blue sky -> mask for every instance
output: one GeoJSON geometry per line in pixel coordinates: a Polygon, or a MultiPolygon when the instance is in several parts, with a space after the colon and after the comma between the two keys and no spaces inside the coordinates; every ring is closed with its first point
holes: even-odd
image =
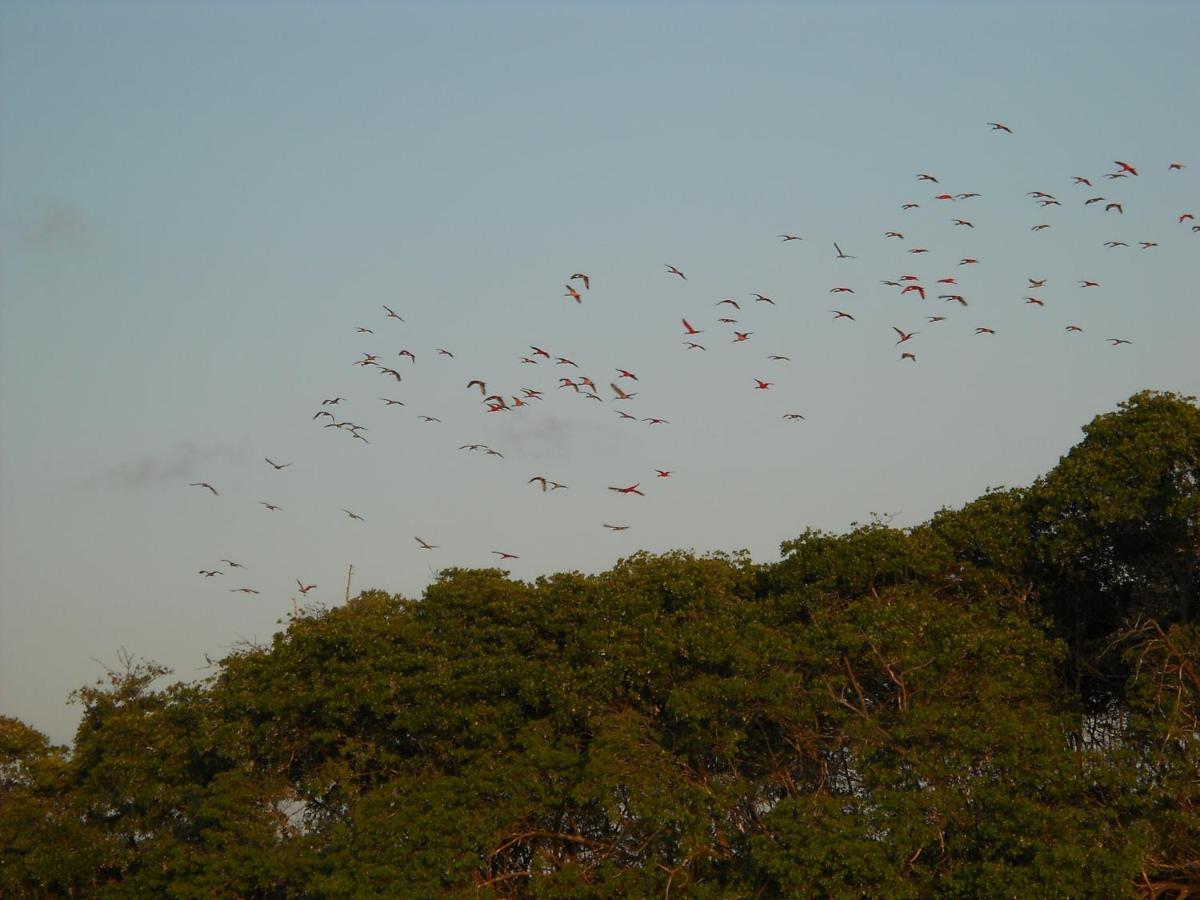
{"type": "Polygon", "coordinates": [[[64,698],[127,649],[195,678],[239,641],[268,640],[303,578],[316,602],[339,603],[351,562],[355,584],[417,595],[440,567],[494,565],[493,549],[515,553],[514,577],[603,568],[637,549],[747,550],[763,561],[808,526],[840,530],[879,511],[910,525],[996,485],[1027,484],[1077,441],[1081,424],[1143,387],[1199,393],[1196,235],[1177,216],[1200,209],[1200,131],[1194,111],[1200,7],[1187,3],[391,4],[7,3],[0,5],[0,648],[0,708],[66,741],[79,714],[64,698]],[[473,377],[511,395],[531,386],[547,399],[511,413],[482,413],[473,377]],[[324,398],[336,396],[370,444],[310,420],[324,398]],[[598,383],[603,404],[555,388],[558,377],[584,372],[598,383]],[[622,406],[606,387],[620,366],[638,373],[638,397],[622,406]],[[582,369],[519,363],[532,344],[578,361],[582,369]],[[935,278],[958,276],[967,309],[935,299],[935,278]],[[930,294],[924,302],[878,282],[917,273],[930,294]],[[352,363],[367,351],[404,374],[401,384],[352,363]],[[717,301],[729,296],[749,340],[735,344],[717,301]],[[593,277],[580,305],[563,296],[567,276],[581,270],[593,277]],[[703,329],[704,352],[682,347],[682,317],[703,329]],[[1042,309],[1025,303],[1028,277],[1047,278],[1042,309]],[[1117,158],[1135,163],[1139,177],[1106,181],[1117,158]],[[526,480],[540,473],[570,486],[544,495],[526,480]],[[1099,194],[1124,203],[1123,215],[1082,201],[1099,194]],[[249,568],[205,580],[226,556],[249,568]],[[502,450],[504,459],[456,449],[474,441],[502,450]],[[1064,206],[1038,208],[1033,190],[1052,193],[1064,206]],[[605,490],[640,481],[645,498],[605,490]],[[921,332],[901,349],[891,327],[921,332]],[[933,201],[941,188],[981,198],[933,201]],[[670,425],[623,421],[618,408],[670,425]],[[832,322],[831,307],[853,312],[855,322],[832,322]],[[294,464],[276,473],[262,457],[294,464]],[[187,485],[213,482],[220,497],[187,485]]]}

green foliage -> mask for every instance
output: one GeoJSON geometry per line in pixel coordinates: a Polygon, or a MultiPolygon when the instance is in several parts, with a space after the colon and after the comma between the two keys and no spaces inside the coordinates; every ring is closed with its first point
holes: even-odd
{"type": "Polygon", "coordinates": [[[156,687],[167,670],[130,660],[104,682],[77,692],[84,716],[70,751],[15,720],[0,717],[0,894],[11,896],[457,897],[778,897],[1178,896],[1200,881],[1199,635],[1193,619],[1197,565],[1197,408],[1184,397],[1142,393],[1087,427],[1085,441],[1031,489],[995,491],[908,530],[877,522],[840,536],[811,530],[784,544],[782,562],[758,566],[744,556],[636,555],[595,576],[565,572],[523,584],[494,569],[446,569],[419,601],[368,591],[340,607],[297,614],[268,646],[242,646],[206,682],[156,687]]]}

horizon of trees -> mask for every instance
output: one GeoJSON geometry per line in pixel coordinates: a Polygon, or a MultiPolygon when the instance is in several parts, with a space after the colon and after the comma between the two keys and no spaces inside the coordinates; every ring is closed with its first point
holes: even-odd
{"type": "Polygon", "coordinates": [[[908,529],[877,521],[838,535],[810,529],[783,544],[780,562],[756,565],[746,555],[636,554],[595,575],[564,571],[526,584],[497,569],[445,569],[419,600],[367,590],[338,608],[305,608],[267,645],[240,647],[206,680],[155,687],[170,671],[136,659],[74,695],[85,711],[71,747],[60,747],[16,718],[0,716],[0,895],[19,897],[435,897],[486,894],[503,897],[1143,897],[1174,900],[1200,893],[1200,627],[1200,410],[1194,398],[1144,390],[1085,426],[1083,439],[1029,487],[996,490],[908,529]]]}

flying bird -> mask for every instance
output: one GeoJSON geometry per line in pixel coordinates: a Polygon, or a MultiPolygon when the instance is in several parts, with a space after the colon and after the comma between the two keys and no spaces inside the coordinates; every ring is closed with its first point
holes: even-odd
{"type": "Polygon", "coordinates": [[[499,556],[502,560],[507,559],[519,559],[519,556],[514,554],[502,551],[492,550],[491,553],[499,556]]]}
{"type": "Polygon", "coordinates": [[[1119,166],[1122,172],[1126,172],[1135,176],[1139,175],[1136,168],[1126,162],[1120,161],[1114,161],[1114,164],[1119,166]]]}
{"type": "Polygon", "coordinates": [[[200,574],[206,577],[212,577],[218,575],[222,575],[225,573],[219,570],[199,570],[198,574],[200,574]]]}
{"type": "Polygon", "coordinates": [[[770,388],[774,383],[769,382],[765,381],[755,378],[756,385],[754,389],[759,390],[766,390],[770,388]]]}
{"type": "Polygon", "coordinates": [[[835,320],[843,318],[855,321],[855,317],[849,313],[834,309],[836,310],[829,310],[835,314],[835,320]]]}
{"type": "Polygon", "coordinates": [[[431,550],[433,549],[437,549],[439,545],[433,545],[425,541],[419,537],[415,537],[415,539],[419,544],[421,549],[431,550]]]}
{"type": "Polygon", "coordinates": [[[564,296],[574,299],[576,302],[581,304],[581,294],[573,287],[569,284],[565,285],[567,292],[564,296]]]}
{"type": "Polygon", "coordinates": [[[615,525],[603,523],[602,527],[603,527],[612,531],[617,532],[628,530],[630,526],[626,525],[615,525]]]}
{"type": "Polygon", "coordinates": [[[791,234],[781,234],[777,236],[784,242],[799,240],[802,240],[802,238],[798,236],[791,234]]]}
{"type": "Polygon", "coordinates": [[[263,505],[267,510],[272,511],[281,511],[281,508],[276,505],[264,501],[260,501],[260,505],[263,505]]]}
{"type": "Polygon", "coordinates": [[[1133,342],[1131,340],[1116,338],[1109,338],[1105,340],[1107,340],[1111,345],[1115,347],[1122,344],[1130,344],[1133,342]]]}
{"type": "Polygon", "coordinates": [[[343,508],[342,511],[346,513],[350,519],[355,520],[361,521],[365,522],[365,519],[361,516],[347,509],[343,508]]]}
{"type": "Polygon", "coordinates": [[[239,587],[241,588],[230,589],[230,592],[240,592],[248,594],[254,594],[256,595],[260,593],[258,590],[252,588],[246,587],[239,587]]]}
{"type": "Polygon", "coordinates": [[[666,265],[666,270],[668,274],[673,274],[679,276],[681,279],[686,280],[686,277],[683,272],[678,269],[674,266],[670,265],[666,265]]]}
{"type": "Polygon", "coordinates": [[[590,278],[587,274],[579,272],[580,273],[575,273],[570,276],[569,280],[581,280],[584,286],[585,290],[590,290],[590,278]]]}
{"type": "Polygon", "coordinates": [[[636,494],[645,497],[644,493],[639,490],[638,489],[640,483],[636,483],[627,487],[614,487],[610,486],[608,490],[628,495],[631,494],[636,494]]]}
{"type": "Polygon", "coordinates": [[[278,464],[274,462],[268,458],[264,457],[265,461],[270,465],[277,471],[292,465],[292,463],[278,464]]]}
{"type": "Polygon", "coordinates": [[[986,123],[991,127],[993,131],[1001,131],[1012,134],[1012,130],[1003,123],[995,122],[986,123]]]}
{"type": "Polygon", "coordinates": [[[906,342],[919,333],[920,332],[914,332],[908,333],[893,325],[893,330],[899,335],[899,339],[896,343],[896,345],[906,342]]]}
{"type": "Polygon", "coordinates": [[[405,320],[398,315],[386,305],[381,306],[386,312],[388,318],[393,318],[402,322],[405,320]]]}
{"type": "Polygon", "coordinates": [[[801,414],[793,413],[789,413],[782,416],[783,419],[793,421],[803,420],[806,418],[801,414]]]}
{"type": "Polygon", "coordinates": [[[211,484],[204,482],[200,482],[198,483],[189,483],[189,486],[198,486],[206,489],[210,491],[214,496],[218,496],[218,492],[211,484]]]}
{"type": "Polygon", "coordinates": [[[610,383],[610,387],[615,393],[618,400],[627,400],[636,396],[638,392],[629,393],[624,391],[620,386],[615,383],[610,383]]]}
{"type": "Polygon", "coordinates": [[[836,253],[836,258],[843,259],[853,259],[857,257],[845,254],[841,249],[839,245],[835,241],[834,245],[836,253]]]}
{"type": "Polygon", "coordinates": [[[685,319],[681,319],[682,323],[685,329],[685,335],[695,335],[703,332],[703,330],[696,329],[685,319]]]}
{"type": "Polygon", "coordinates": [[[304,585],[298,578],[296,580],[299,590],[302,595],[306,595],[310,591],[316,588],[318,586],[316,584],[304,585]]]}

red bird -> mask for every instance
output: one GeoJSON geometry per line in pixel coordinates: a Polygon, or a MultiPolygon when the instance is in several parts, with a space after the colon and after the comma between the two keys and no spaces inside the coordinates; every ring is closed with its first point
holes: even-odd
{"type": "Polygon", "coordinates": [[[936,195],[933,199],[938,200],[952,200],[954,199],[953,195],[943,193],[943,194],[936,195]]]}
{"type": "Polygon", "coordinates": [[[743,342],[747,340],[754,332],[739,332],[735,331],[735,337],[733,342],[743,342]]]}
{"type": "Polygon", "coordinates": [[[769,389],[774,383],[769,382],[757,379],[753,379],[756,383],[755,389],[764,390],[769,389]]]}
{"type": "Polygon", "coordinates": [[[552,357],[548,352],[540,348],[530,345],[530,349],[533,351],[535,356],[540,356],[548,359],[552,357]]]}
{"type": "Polygon", "coordinates": [[[570,284],[565,285],[567,292],[564,296],[573,299],[578,303],[581,304],[581,294],[575,289],[570,284]]]}
{"type": "Polygon", "coordinates": [[[619,368],[615,370],[619,373],[618,378],[628,378],[634,380],[638,380],[635,374],[626,370],[619,368]]]}
{"type": "Polygon", "coordinates": [[[696,329],[685,319],[681,319],[682,323],[685,329],[685,335],[695,335],[703,332],[703,330],[696,329]]]}
{"type": "Polygon", "coordinates": [[[837,310],[831,310],[835,315],[835,320],[843,318],[855,321],[855,317],[852,315],[843,311],[837,310]]]}
{"type": "Polygon", "coordinates": [[[993,329],[986,327],[978,327],[974,330],[976,334],[989,334],[993,335],[996,333],[993,329]]]}
{"type": "Polygon", "coordinates": [[[836,287],[830,290],[831,293],[855,293],[854,290],[848,287],[836,287]]]}
{"type": "Polygon", "coordinates": [[[894,326],[893,325],[893,330],[900,336],[899,339],[896,343],[897,345],[908,341],[919,332],[906,333],[899,328],[894,326]]]}
{"type": "Polygon", "coordinates": [[[1100,286],[1098,282],[1085,280],[1080,280],[1080,286],[1085,288],[1094,287],[1100,286]]]}
{"type": "Polygon", "coordinates": [[[1040,307],[1045,307],[1045,302],[1037,298],[1031,297],[1026,298],[1026,305],[1036,305],[1040,307]]]}
{"type": "Polygon", "coordinates": [[[718,302],[716,305],[728,304],[732,306],[736,309],[740,310],[740,305],[734,300],[730,298],[726,298],[718,302]]]}
{"type": "Polygon", "coordinates": [[[501,560],[508,559],[519,559],[518,556],[507,552],[494,550],[490,553],[500,556],[501,560]]]}
{"type": "Polygon", "coordinates": [[[1123,172],[1127,172],[1137,177],[1138,173],[1134,167],[1127,163],[1122,161],[1114,161],[1114,164],[1118,165],[1123,172]]]}
{"type": "Polygon", "coordinates": [[[669,470],[661,470],[655,469],[658,478],[664,478],[669,477],[673,472],[669,470]]]}
{"type": "Polygon", "coordinates": [[[914,291],[920,294],[921,299],[925,299],[926,295],[923,287],[919,285],[908,285],[902,289],[902,294],[914,291]]]}
{"type": "Polygon", "coordinates": [[[686,280],[686,277],[683,272],[679,270],[675,267],[671,265],[666,265],[666,269],[668,274],[673,274],[678,275],[681,279],[686,280]]]}
{"type": "Polygon", "coordinates": [[[640,482],[624,488],[611,486],[607,489],[624,494],[636,494],[645,497],[644,493],[637,489],[639,488],[640,482]]]}
{"type": "Polygon", "coordinates": [[[315,584],[305,585],[297,578],[297,583],[300,591],[302,595],[306,595],[310,591],[316,588],[318,586],[315,584]]]}
{"type": "Polygon", "coordinates": [[[1002,123],[994,122],[989,122],[988,125],[990,125],[993,131],[1003,131],[1010,134],[1012,133],[1011,129],[1007,126],[1002,123]]]}

